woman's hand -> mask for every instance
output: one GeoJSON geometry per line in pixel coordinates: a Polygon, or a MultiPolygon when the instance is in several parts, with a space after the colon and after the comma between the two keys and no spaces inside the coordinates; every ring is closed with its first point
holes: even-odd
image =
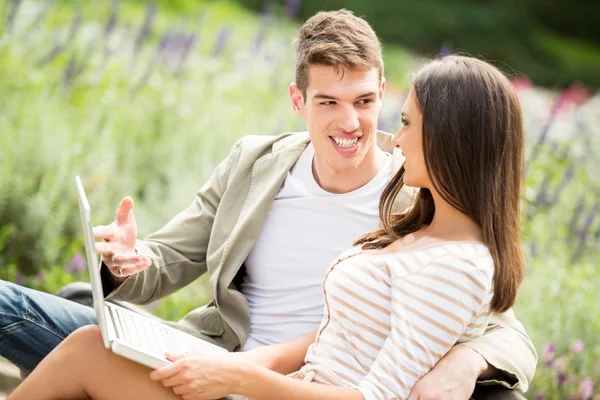
{"type": "Polygon", "coordinates": [[[251,366],[251,362],[236,353],[230,353],[219,355],[181,354],[177,355],[167,353],[167,358],[174,363],[151,372],[150,378],[155,381],[162,381],[163,386],[172,388],[174,393],[181,396],[185,400],[210,400],[219,399],[235,393],[235,383],[242,379],[243,367],[247,364],[251,366]]]}

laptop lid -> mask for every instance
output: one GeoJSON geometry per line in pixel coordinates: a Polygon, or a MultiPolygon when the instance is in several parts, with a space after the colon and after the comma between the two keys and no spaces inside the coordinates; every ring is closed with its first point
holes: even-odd
{"type": "Polygon", "coordinates": [[[91,219],[91,210],[80,177],[76,176],[75,181],[76,181],[78,196],[81,222],[84,235],[87,262],[92,290],[93,302],[98,322],[101,332],[104,344],[106,348],[110,347],[106,316],[104,305],[104,297],[100,273],[100,267],[98,261],[99,257],[96,253],[95,246],[95,241],[93,231],[93,227],[91,219]]]}

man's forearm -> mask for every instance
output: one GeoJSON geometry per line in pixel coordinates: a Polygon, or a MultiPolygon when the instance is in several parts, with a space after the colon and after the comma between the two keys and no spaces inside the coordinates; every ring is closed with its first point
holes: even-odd
{"type": "Polygon", "coordinates": [[[473,367],[473,375],[476,380],[484,380],[495,379],[503,376],[503,373],[488,363],[486,359],[470,347],[458,345],[451,349],[447,356],[454,356],[458,360],[460,359],[464,363],[473,367]]]}

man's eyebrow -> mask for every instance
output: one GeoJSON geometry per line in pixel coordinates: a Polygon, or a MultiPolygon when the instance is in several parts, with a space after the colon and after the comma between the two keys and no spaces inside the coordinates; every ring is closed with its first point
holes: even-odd
{"type": "Polygon", "coordinates": [[[339,100],[336,97],[324,94],[317,94],[313,96],[314,99],[318,99],[335,100],[339,100]]]}
{"type": "MultiPolygon", "coordinates": [[[[314,99],[322,99],[338,101],[339,99],[333,96],[325,94],[320,94],[320,93],[313,96],[314,99]]],[[[355,98],[359,99],[373,96],[377,94],[377,93],[372,91],[360,95],[355,98]]]]}
{"type": "Polygon", "coordinates": [[[377,94],[376,92],[370,91],[372,92],[368,92],[357,97],[356,99],[359,99],[367,97],[371,97],[377,94]]]}

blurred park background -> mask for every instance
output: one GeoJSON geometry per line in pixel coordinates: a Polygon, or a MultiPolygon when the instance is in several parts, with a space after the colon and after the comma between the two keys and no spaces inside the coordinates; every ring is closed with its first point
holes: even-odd
{"type": "MultiPolygon", "coordinates": [[[[238,138],[248,133],[271,134],[306,129],[291,109],[286,89],[293,78],[294,56],[290,43],[300,22],[319,10],[346,7],[367,18],[383,40],[388,88],[379,127],[393,133],[400,127],[399,112],[410,84],[410,73],[429,57],[462,51],[491,60],[512,76],[524,109],[527,139],[526,190],[523,206],[523,247],[528,258],[528,274],[514,311],[531,336],[540,355],[537,375],[527,396],[531,399],[600,399],[600,271],[598,267],[600,248],[600,12],[595,0],[564,1],[560,0],[279,0],[266,3],[262,0],[78,1],[36,1],[2,0],[0,30],[0,277],[52,293],[71,281],[87,280],[73,177],[81,174],[94,212],[94,224],[110,223],[121,197],[132,194],[141,237],[153,231],[190,203],[196,191],[238,138]]],[[[173,321],[207,300],[207,283],[203,278],[186,289],[147,307],[155,314],[173,321]]]]}

